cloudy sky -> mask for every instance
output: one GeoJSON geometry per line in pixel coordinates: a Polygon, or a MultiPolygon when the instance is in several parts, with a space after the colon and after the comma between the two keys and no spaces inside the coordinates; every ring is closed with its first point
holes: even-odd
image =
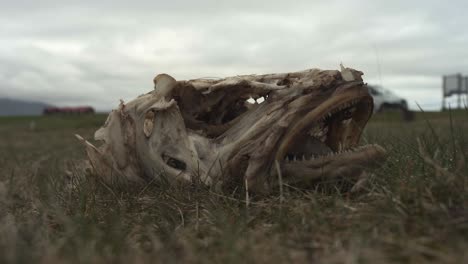
{"type": "Polygon", "coordinates": [[[364,71],[367,83],[380,84],[407,98],[414,109],[417,101],[424,109],[440,109],[442,75],[460,72],[468,75],[468,0],[450,1],[383,1],[369,0],[353,1],[251,0],[224,1],[220,0],[202,1],[155,0],[139,1],[106,1],[84,0],[74,2],[59,0],[0,0],[0,97],[41,100],[56,105],[91,105],[100,110],[107,110],[117,106],[119,98],[127,100],[152,89],[152,80],[156,73],[169,73],[177,79],[204,77],[222,77],[239,74],[295,71],[310,68],[338,69],[339,63],[364,71]]]}

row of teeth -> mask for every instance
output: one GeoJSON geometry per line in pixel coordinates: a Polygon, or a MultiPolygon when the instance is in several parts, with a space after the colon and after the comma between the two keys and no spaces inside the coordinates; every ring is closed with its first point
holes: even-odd
{"type": "Polygon", "coordinates": [[[299,157],[295,155],[294,155],[291,160],[287,155],[284,160],[286,162],[287,162],[308,161],[318,159],[320,158],[331,157],[343,154],[352,153],[362,149],[369,146],[361,146],[337,152],[333,152],[323,155],[314,155],[310,157],[306,157],[305,155],[302,155],[302,157],[299,157]]]}
{"type": "MultiPolygon", "coordinates": [[[[324,115],[321,119],[321,121],[323,121],[328,118],[329,118],[334,114],[347,108],[351,108],[349,107],[354,106],[360,101],[356,99],[345,103],[336,108],[324,115]]],[[[352,109],[350,110],[354,110],[356,109],[352,109]]]]}
{"type": "Polygon", "coordinates": [[[327,154],[323,155],[314,155],[310,157],[306,157],[305,155],[302,155],[302,158],[295,155],[290,159],[287,155],[284,160],[286,162],[288,162],[305,161],[319,159],[317,158],[332,157],[338,155],[344,154],[347,153],[351,153],[355,151],[353,150],[349,149],[351,150],[346,150],[335,152],[331,152],[327,154]]]}
{"type": "MultiPolygon", "coordinates": [[[[323,142],[327,139],[326,138],[328,131],[328,126],[325,125],[325,119],[329,118],[330,117],[334,114],[345,109],[350,108],[349,110],[351,111],[355,111],[355,107],[351,108],[353,106],[357,104],[359,100],[353,100],[348,102],[333,110],[325,115],[319,120],[319,124],[316,126],[310,131],[309,130],[309,135],[318,139],[323,142]]],[[[347,125],[351,122],[351,118],[342,121],[343,125],[347,125]]]]}
{"type": "MultiPolygon", "coordinates": [[[[349,110],[353,112],[355,111],[355,105],[360,101],[356,99],[345,103],[334,109],[326,114],[319,120],[320,124],[310,131],[309,135],[318,139],[325,142],[329,127],[325,125],[325,120],[340,111],[350,108],[349,110]]],[[[306,157],[306,154],[301,157],[294,155],[291,160],[287,155],[283,161],[287,162],[306,161],[313,160],[320,158],[331,157],[338,155],[354,152],[363,148],[364,146],[343,150],[342,149],[343,147],[340,143],[339,147],[339,151],[335,152],[331,152],[327,154],[323,155],[313,155],[310,157],[306,157]]],[[[347,125],[351,122],[351,118],[343,120],[343,124],[347,125]]]]}

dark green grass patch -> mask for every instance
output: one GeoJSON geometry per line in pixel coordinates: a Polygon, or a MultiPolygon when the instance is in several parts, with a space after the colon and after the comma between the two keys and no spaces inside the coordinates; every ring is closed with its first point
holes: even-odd
{"type": "Polygon", "coordinates": [[[81,171],[79,160],[84,158],[84,150],[72,134],[78,133],[90,139],[94,132],[105,120],[105,116],[0,118],[0,263],[178,263],[182,262],[205,263],[394,263],[466,263],[468,259],[468,190],[466,158],[468,151],[468,113],[464,111],[448,113],[417,113],[414,122],[401,122],[393,113],[375,116],[366,128],[362,143],[378,143],[387,149],[389,157],[383,167],[368,172],[368,178],[357,192],[344,192],[332,182],[319,185],[314,190],[285,187],[280,199],[279,191],[266,197],[252,197],[247,204],[244,191],[238,190],[232,193],[220,193],[196,183],[189,185],[172,185],[163,181],[154,181],[143,187],[131,186],[124,188],[103,184],[97,176],[81,171]],[[34,128],[29,127],[32,120],[36,123],[34,128]]]}

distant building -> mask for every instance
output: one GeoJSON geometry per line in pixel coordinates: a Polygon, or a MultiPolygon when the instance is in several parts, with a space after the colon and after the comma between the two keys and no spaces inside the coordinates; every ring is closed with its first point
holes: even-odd
{"type": "Polygon", "coordinates": [[[78,107],[48,107],[44,108],[43,113],[45,115],[64,114],[79,114],[77,115],[84,114],[94,114],[95,112],[94,108],[93,108],[89,106],[82,106],[78,107]]]}

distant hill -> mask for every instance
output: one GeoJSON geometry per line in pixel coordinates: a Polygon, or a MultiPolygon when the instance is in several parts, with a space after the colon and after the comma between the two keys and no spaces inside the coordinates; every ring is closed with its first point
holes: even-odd
{"type": "Polygon", "coordinates": [[[17,99],[0,98],[0,116],[18,116],[37,115],[41,115],[44,108],[50,106],[50,105],[40,102],[29,101],[15,100],[17,99]]]}

